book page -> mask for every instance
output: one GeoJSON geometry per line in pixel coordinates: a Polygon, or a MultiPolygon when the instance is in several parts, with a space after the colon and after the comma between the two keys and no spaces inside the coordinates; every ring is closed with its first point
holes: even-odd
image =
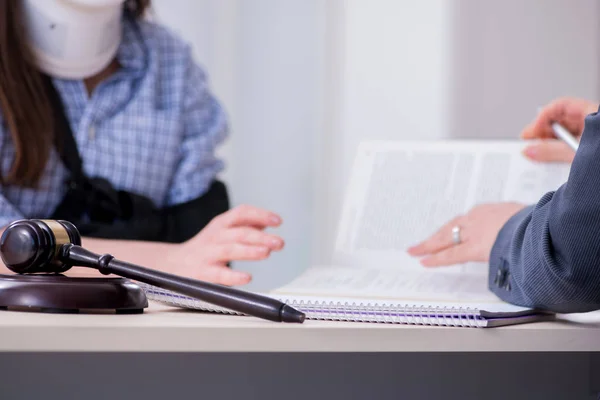
{"type": "MultiPolygon", "coordinates": [[[[546,192],[555,190],[568,179],[569,164],[539,164],[528,161],[521,153],[526,143],[522,141],[466,141],[400,142],[374,141],[364,143],[360,146],[347,190],[336,243],[334,264],[339,265],[353,265],[416,269],[420,267],[417,260],[405,254],[407,248],[428,237],[451,219],[466,212],[476,204],[504,201],[514,201],[530,204],[537,202],[546,192]]],[[[447,272],[480,271],[487,274],[487,267],[475,264],[446,268],[447,272]]]]}
{"type": "Polygon", "coordinates": [[[359,269],[344,267],[334,267],[322,268],[317,266],[307,270],[292,282],[276,290],[276,293],[317,296],[325,294],[329,296],[351,298],[387,299],[396,301],[419,302],[431,300],[439,302],[447,301],[452,302],[460,301],[473,302],[500,302],[497,297],[487,290],[487,277],[482,274],[469,274],[462,276],[438,270],[422,268],[414,271],[405,271],[400,269],[363,267],[359,269]]]}
{"type": "Polygon", "coordinates": [[[498,313],[523,312],[526,308],[509,304],[502,301],[487,289],[487,276],[482,274],[466,274],[460,275],[439,270],[425,269],[406,271],[399,269],[332,267],[316,266],[307,270],[292,282],[268,294],[287,302],[312,302],[338,304],[398,305],[412,307],[452,308],[475,309],[498,313]]]}

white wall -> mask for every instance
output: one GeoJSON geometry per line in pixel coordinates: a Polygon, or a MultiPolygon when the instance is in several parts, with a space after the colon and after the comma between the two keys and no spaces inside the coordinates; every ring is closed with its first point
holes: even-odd
{"type": "Polygon", "coordinates": [[[238,166],[232,184],[235,201],[248,203],[276,211],[282,215],[285,224],[278,231],[286,240],[285,251],[274,255],[267,261],[258,265],[251,263],[238,263],[237,267],[256,272],[258,286],[274,286],[288,281],[310,264],[315,205],[313,196],[315,179],[318,175],[315,167],[317,160],[314,149],[319,148],[319,139],[322,135],[321,122],[323,75],[323,16],[320,12],[321,0],[254,0],[239,2],[236,75],[238,84],[237,88],[234,149],[232,161],[238,166]]]}
{"type": "Polygon", "coordinates": [[[451,115],[451,134],[455,137],[516,137],[520,131],[536,114],[537,108],[560,96],[568,95],[600,100],[600,2],[593,0],[506,0],[500,1],[482,0],[453,0],[454,7],[451,11],[452,58],[451,75],[452,88],[451,115]]]}
{"type": "Polygon", "coordinates": [[[235,263],[235,268],[242,268],[255,274],[254,288],[260,289],[276,286],[288,281],[311,263],[315,208],[314,190],[318,155],[315,151],[322,136],[324,60],[324,15],[321,11],[325,3],[319,0],[257,0],[247,1],[225,0],[155,0],[156,17],[180,33],[193,44],[199,61],[208,71],[213,89],[228,111],[232,128],[231,137],[223,153],[227,164],[227,172],[224,177],[229,185],[234,205],[246,203],[276,211],[282,215],[285,224],[277,231],[287,242],[285,250],[260,263],[235,263]]]}
{"type": "Polygon", "coordinates": [[[311,263],[328,262],[347,175],[357,143],[365,138],[398,139],[457,137],[517,137],[521,128],[532,118],[538,106],[559,95],[574,95],[598,99],[600,86],[599,2],[592,0],[425,0],[154,0],[157,17],[184,35],[194,46],[199,62],[207,68],[214,90],[227,108],[232,124],[232,136],[223,153],[228,165],[225,177],[231,188],[234,204],[249,203],[279,211],[286,221],[280,232],[289,242],[284,252],[263,263],[235,265],[256,273],[255,288],[268,288],[287,281],[311,263]]]}

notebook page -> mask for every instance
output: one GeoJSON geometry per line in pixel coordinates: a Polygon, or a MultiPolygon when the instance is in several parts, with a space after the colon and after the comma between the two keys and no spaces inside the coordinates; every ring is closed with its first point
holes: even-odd
{"type": "Polygon", "coordinates": [[[375,268],[363,267],[359,269],[347,267],[338,267],[322,268],[315,266],[307,270],[293,281],[284,286],[277,289],[273,293],[281,293],[316,296],[324,295],[348,298],[364,298],[388,300],[398,300],[414,302],[430,301],[441,302],[500,302],[494,295],[487,290],[487,276],[480,274],[472,274],[460,275],[446,272],[442,269],[429,269],[407,270],[387,268],[375,268]]]}
{"type": "Polygon", "coordinates": [[[519,312],[527,309],[504,303],[487,290],[487,276],[480,274],[470,274],[460,275],[439,270],[424,269],[409,271],[398,269],[361,267],[360,269],[348,267],[335,267],[323,268],[316,266],[307,270],[292,282],[271,292],[271,296],[296,302],[305,301],[355,304],[387,304],[417,306],[421,307],[478,309],[493,312],[519,312]]]}
{"type": "MultiPolygon", "coordinates": [[[[544,193],[556,189],[568,179],[569,164],[539,164],[528,161],[521,153],[526,143],[519,141],[454,141],[428,142],[372,141],[362,143],[357,154],[347,189],[334,252],[334,264],[339,265],[369,266],[374,265],[413,269],[421,268],[417,260],[405,254],[407,248],[435,232],[442,224],[467,211],[475,204],[503,201],[516,201],[528,204],[536,202],[544,193]]],[[[470,264],[461,266],[446,268],[447,272],[487,272],[486,265],[470,264]]]]}
{"type": "MultiPolygon", "coordinates": [[[[460,327],[483,327],[498,326],[539,320],[539,316],[534,310],[500,308],[495,304],[490,304],[488,311],[458,304],[447,303],[443,305],[425,302],[417,305],[399,301],[386,301],[356,298],[333,298],[329,296],[314,297],[302,295],[272,294],[271,296],[305,313],[307,320],[319,320],[365,322],[419,325],[430,325],[460,327]]],[[[171,306],[206,311],[240,315],[240,313],[199,300],[180,295],[171,291],[140,283],[150,300],[158,301],[171,306]]]]}

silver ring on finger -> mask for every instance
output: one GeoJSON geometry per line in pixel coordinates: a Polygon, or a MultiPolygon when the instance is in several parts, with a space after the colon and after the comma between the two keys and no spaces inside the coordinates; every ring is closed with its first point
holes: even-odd
{"type": "Polygon", "coordinates": [[[458,245],[462,243],[461,236],[461,227],[457,225],[452,228],[452,241],[454,245],[458,245]]]}

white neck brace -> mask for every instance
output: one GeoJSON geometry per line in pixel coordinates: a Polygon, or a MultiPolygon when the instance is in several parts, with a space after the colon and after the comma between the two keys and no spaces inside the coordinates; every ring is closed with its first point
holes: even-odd
{"type": "Polygon", "coordinates": [[[23,0],[25,23],[30,45],[36,60],[38,68],[49,75],[59,78],[70,79],[82,79],[95,75],[107,66],[114,59],[121,41],[122,29],[121,25],[122,5],[125,0],[23,0]]]}

